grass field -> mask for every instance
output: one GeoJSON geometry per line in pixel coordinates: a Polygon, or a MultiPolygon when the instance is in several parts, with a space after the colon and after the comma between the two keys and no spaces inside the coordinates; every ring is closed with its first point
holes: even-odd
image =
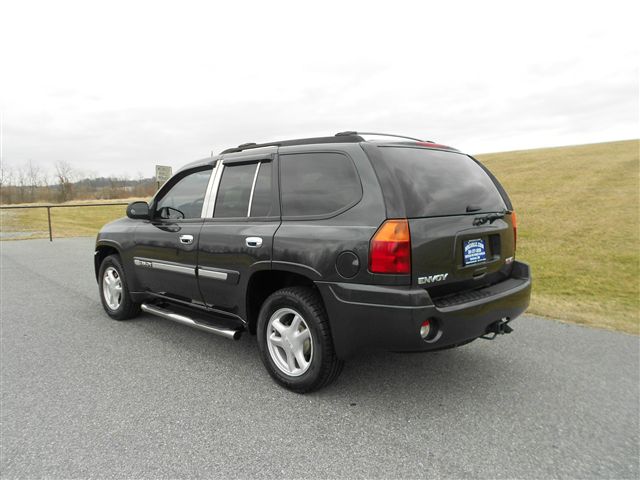
{"type": "MultiPolygon", "coordinates": [[[[104,224],[115,219],[125,216],[126,205],[83,207],[71,208],[51,208],[52,229],[54,238],[59,237],[94,236],[104,224]]],[[[4,240],[13,240],[33,238],[48,238],[47,210],[43,208],[35,209],[20,209],[0,210],[0,238],[4,240]]],[[[111,203],[108,201],[78,201],[77,203],[111,203]]],[[[138,199],[113,200],[114,203],[130,202],[138,199]]],[[[71,205],[75,202],[70,202],[63,205],[71,205]]]]}
{"type": "Polygon", "coordinates": [[[634,333],[639,333],[640,290],[639,153],[640,141],[632,140],[618,142],[479,155],[478,159],[487,165],[501,181],[511,196],[518,218],[518,257],[532,264],[534,289],[530,313],[634,333]]]}
{"type": "MultiPolygon", "coordinates": [[[[508,190],[518,215],[519,233],[517,257],[533,265],[534,289],[530,313],[639,334],[640,317],[640,229],[639,140],[479,155],[480,159],[495,173],[508,190]]],[[[125,206],[52,209],[53,237],[95,235],[104,223],[124,215],[125,206]]],[[[0,238],[47,238],[46,209],[30,210],[0,210],[0,238]]]]}

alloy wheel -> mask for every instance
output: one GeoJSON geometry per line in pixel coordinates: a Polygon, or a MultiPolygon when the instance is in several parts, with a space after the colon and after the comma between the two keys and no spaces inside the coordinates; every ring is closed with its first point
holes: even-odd
{"type": "Polygon", "coordinates": [[[268,348],[271,358],[280,371],[290,376],[299,376],[305,373],[309,368],[313,359],[313,338],[310,330],[302,315],[290,308],[281,308],[272,314],[267,325],[266,336],[268,348]]]}

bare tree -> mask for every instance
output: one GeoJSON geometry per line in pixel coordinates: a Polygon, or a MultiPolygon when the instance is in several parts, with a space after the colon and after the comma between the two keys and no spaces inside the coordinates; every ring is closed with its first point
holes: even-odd
{"type": "Polygon", "coordinates": [[[73,170],[70,164],[65,161],[60,161],[55,164],[55,174],[59,187],[59,201],[64,202],[70,200],[72,197],[72,193],[73,170]]]}
{"type": "Polygon", "coordinates": [[[0,203],[12,203],[12,191],[13,173],[9,166],[2,162],[0,162],[0,203]]]}
{"type": "Polygon", "coordinates": [[[1,162],[0,163],[0,187],[4,187],[10,184],[10,180],[11,172],[8,166],[1,162]]]}
{"type": "Polygon", "coordinates": [[[29,190],[29,199],[32,203],[36,198],[36,194],[37,190],[40,185],[40,170],[39,165],[34,164],[30,159],[26,169],[26,179],[29,190]]]}
{"type": "Polygon", "coordinates": [[[50,183],[50,172],[43,170],[41,174],[40,180],[43,187],[48,188],[50,183]]]}
{"type": "Polygon", "coordinates": [[[23,167],[17,167],[15,177],[15,181],[18,191],[18,201],[22,203],[25,199],[25,195],[26,183],[27,183],[25,171],[23,167]]]}

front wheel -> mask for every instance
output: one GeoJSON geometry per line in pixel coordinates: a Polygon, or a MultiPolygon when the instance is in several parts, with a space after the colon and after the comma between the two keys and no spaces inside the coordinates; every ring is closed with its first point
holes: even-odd
{"type": "Polygon", "coordinates": [[[281,385],[295,392],[302,393],[310,392],[321,388],[335,380],[341,371],[344,363],[335,356],[328,320],[320,297],[313,289],[304,287],[294,287],[278,290],[266,299],[260,311],[257,328],[258,342],[262,360],[272,378],[281,385]]]}
{"type": "Polygon", "coordinates": [[[128,284],[125,277],[123,268],[117,255],[110,255],[105,258],[100,266],[99,275],[99,286],[101,302],[107,314],[112,318],[118,320],[123,320],[135,317],[140,313],[140,304],[132,301],[129,294],[128,284]]]}

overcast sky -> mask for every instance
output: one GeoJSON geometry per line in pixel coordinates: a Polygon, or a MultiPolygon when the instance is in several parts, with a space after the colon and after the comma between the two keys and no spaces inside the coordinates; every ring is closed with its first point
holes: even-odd
{"type": "Polygon", "coordinates": [[[435,140],[474,153],[626,139],[639,137],[639,50],[637,2],[454,2],[328,2],[248,2],[34,1],[0,1],[0,98],[3,163],[14,167],[31,160],[47,170],[63,159],[85,174],[151,176],[155,164],[178,166],[240,143],[332,134],[344,130],[393,132],[435,140]]]}

